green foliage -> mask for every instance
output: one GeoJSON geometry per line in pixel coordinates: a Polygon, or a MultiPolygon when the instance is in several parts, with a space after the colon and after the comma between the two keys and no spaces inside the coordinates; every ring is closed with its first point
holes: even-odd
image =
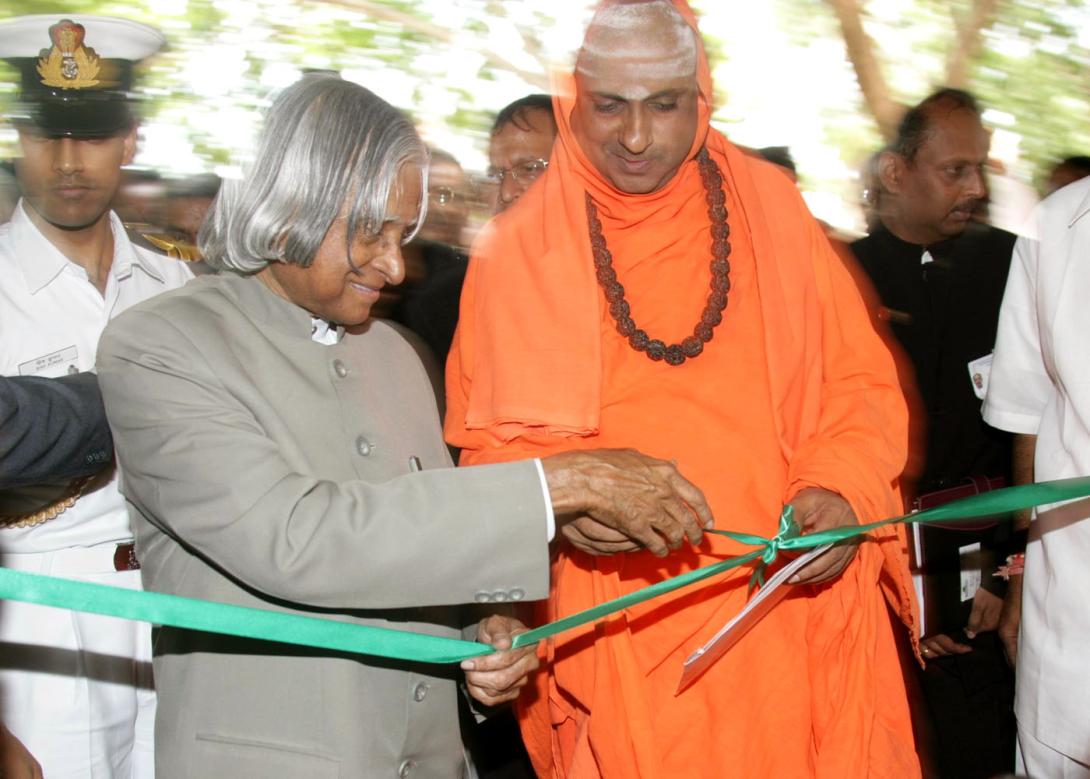
{"type": "MultiPolygon", "coordinates": [[[[148,121],[183,125],[185,138],[207,169],[226,164],[246,150],[231,125],[259,111],[271,90],[296,70],[315,68],[399,74],[394,102],[433,123],[442,121],[451,130],[475,138],[482,149],[494,106],[482,101],[512,77],[488,36],[494,19],[514,21],[525,53],[542,58],[542,36],[568,8],[553,9],[529,0],[289,0],[187,0],[150,4],[133,0],[22,0],[0,6],[0,15],[96,13],[142,20],[165,31],[170,47],[143,73],[142,88],[148,95],[144,112],[148,121]],[[485,60],[465,81],[448,76],[467,55],[466,47],[485,60]],[[366,13],[368,4],[403,14],[411,23],[404,25],[366,13]],[[193,85],[202,68],[214,76],[199,95],[193,85]],[[438,93],[450,97],[441,108],[433,108],[438,93]],[[429,33],[437,25],[442,39],[429,33]]],[[[1090,20],[1085,0],[1006,0],[999,4],[999,17],[986,35],[981,55],[972,63],[970,88],[988,105],[1010,118],[1006,129],[1019,134],[1026,171],[1039,171],[1063,153],[1090,153],[1090,54],[1079,40],[1090,20]]],[[[965,19],[972,0],[861,0],[866,28],[881,45],[876,49],[894,100],[911,104],[943,81],[947,59],[955,40],[955,19],[965,19]]],[[[848,95],[832,95],[823,117],[823,135],[848,165],[860,165],[880,139],[857,91],[848,95]]],[[[794,46],[842,39],[838,21],[825,0],[775,0],[776,18],[794,46]]],[[[730,56],[723,41],[704,30],[712,68],[730,56]]],[[[12,94],[11,73],[0,73],[0,97],[12,94]]],[[[719,97],[740,89],[738,84],[717,84],[719,97]]],[[[775,53],[769,52],[769,67],[775,67],[775,53]]]]}
{"type": "MultiPolygon", "coordinates": [[[[1024,178],[1048,168],[1056,158],[1072,153],[1090,153],[1090,52],[1078,42],[1080,34],[1090,22],[1090,12],[1084,0],[1007,0],[998,4],[997,18],[985,33],[980,55],[970,65],[969,90],[975,93],[985,106],[1012,118],[1000,126],[1020,136],[1021,172],[1024,178]]],[[[878,16],[874,4],[862,3],[865,27],[873,40],[898,42],[902,46],[875,48],[893,99],[909,106],[945,84],[947,59],[956,43],[956,21],[968,18],[972,0],[903,0],[893,12],[890,3],[881,4],[888,16],[878,16]]],[[[817,0],[776,0],[780,22],[800,45],[819,37],[840,36],[839,24],[828,3],[817,0]]],[[[871,132],[865,132],[852,121],[841,116],[839,124],[827,125],[827,138],[841,149],[845,159],[858,158],[860,149],[851,145],[877,136],[870,116],[871,132]]],[[[866,115],[861,97],[857,96],[857,108],[866,115]]]]}

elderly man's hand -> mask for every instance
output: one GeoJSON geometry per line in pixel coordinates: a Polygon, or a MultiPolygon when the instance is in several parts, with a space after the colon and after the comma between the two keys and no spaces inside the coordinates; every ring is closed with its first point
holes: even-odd
{"type": "Polygon", "coordinates": [[[510,651],[513,637],[528,630],[523,623],[512,617],[495,615],[484,619],[478,625],[477,641],[493,646],[497,653],[470,659],[462,662],[461,667],[465,673],[467,689],[474,699],[488,706],[494,706],[516,699],[522,687],[527,684],[530,673],[538,668],[539,663],[535,645],[510,651]]]}
{"type": "Polygon", "coordinates": [[[560,530],[573,542],[578,539],[581,548],[593,554],[611,554],[621,550],[616,535],[601,533],[579,517],[587,517],[639,544],[658,556],[664,556],[671,550],[679,548],[686,539],[694,545],[701,543],[704,529],[712,528],[713,518],[703,493],[680,473],[674,463],[650,457],[630,449],[605,449],[567,452],[543,458],[542,463],[560,530]],[[563,529],[574,520],[575,526],[570,532],[563,529]]]}
{"type": "MultiPolygon", "coordinates": [[[[848,502],[837,493],[821,488],[803,488],[790,502],[794,509],[795,520],[803,534],[811,533],[843,526],[857,525],[858,521],[848,502]]],[[[859,542],[855,540],[841,542],[811,562],[791,578],[791,584],[819,584],[832,580],[841,574],[854,557],[859,542]]]]}
{"type": "Polygon", "coordinates": [[[602,556],[639,550],[641,546],[622,533],[598,522],[589,516],[583,515],[575,518],[563,525],[560,529],[561,534],[576,548],[588,554],[602,556]]]}

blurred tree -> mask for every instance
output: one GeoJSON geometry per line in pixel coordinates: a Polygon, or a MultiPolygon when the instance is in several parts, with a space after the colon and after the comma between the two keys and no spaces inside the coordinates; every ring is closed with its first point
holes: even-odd
{"type": "MultiPolygon", "coordinates": [[[[508,17],[507,4],[490,0],[456,0],[452,2],[412,2],[405,0],[238,0],[216,4],[209,0],[143,3],[132,0],[23,0],[0,7],[0,15],[90,13],[123,17],[152,24],[168,35],[168,50],[152,60],[139,82],[148,123],[171,128],[170,138],[189,144],[192,154],[181,154],[171,161],[176,168],[209,168],[238,160],[272,91],[291,82],[303,71],[317,69],[337,71],[372,88],[390,102],[412,112],[418,119],[479,136],[482,146],[492,111],[503,105],[482,105],[476,81],[499,83],[515,94],[549,89],[538,30],[553,24],[549,12],[536,9],[516,22],[508,17]],[[495,45],[494,29],[500,22],[507,40],[502,48],[495,45]],[[511,51],[523,54],[516,62],[506,53],[511,51]]],[[[13,93],[14,72],[7,70],[0,92],[13,93]]],[[[4,156],[14,139],[0,139],[0,156],[4,156]]]]}
{"type": "Polygon", "coordinates": [[[877,3],[860,0],[779,0],[786,26],[801,37],[839,33],[859,84],[862,105],[882,139],[891,140],[905,105],[915,103],[933,89],[946,85],[972,90],[993,113],[995,123],[1022,138],[1018,148],[1027,170],[1039,171],[1060,155],[1090,148],[1090,58],[1085,31],[1090,21],[1090,11],[1083,0],[923,0],[877,3]],[[878,46],[876,40],[900,42],[900,47],[878,46]]]}
{"type": "MultiPolygon", "coordinates": [[[[241,165],[269,95],[309,69],[332,69],[369,86],[386,99],[414,114],[427,136],[440,135],[462,145],[452,151],[482,159],[491,112],[517,96],[548,88],[547,63],[558,58],[558,31],[578,29],[590,0],[543,3],[531,0],[233,0],[24,0],[0,5],[0,17],[33,13],[98,13],[146,21],[165,31],[170,48],[148,66],[140,89],[146,100],[145,162],[182,174],[241,165]]],[[[851,168],[893,131],[903,104],[914,102],[943,83],[967,86],[994,110],[993,121],[1021,139],[1020,151],[1036,171],[1059,155],[1090,150],[1090,54],[1087,50],[1090,11],[1081,0],[775,0],[779,25],[799,46],[841,41],[861,91],[854,97],[830,90],[821,118],[823,139],[851,168]]],[[[705,28],[705,38],[713,68],[730,54],[722,40],[705,28]]],[[[810,183],[851,200],[852,181],[814,178],[810,183]]],[[[0,129],[0,157],[11,155],[14,135],[0,129]]],[[[691,0],[696,10],[718,8],[721,0],[691,0]]],[[[719,84],[719,97],[743,89],[739,84],[719,84]]],[[[0,96],[14,92],[11,75],[0,83],[0,96]]],[[[763,81],[756,77],[745,88],[761,90],[763,81]]],[[[767,98],[792,101],[788,91],[767,98]]],[[[812,46],[831,59],[828,46],[812,46]]]]}

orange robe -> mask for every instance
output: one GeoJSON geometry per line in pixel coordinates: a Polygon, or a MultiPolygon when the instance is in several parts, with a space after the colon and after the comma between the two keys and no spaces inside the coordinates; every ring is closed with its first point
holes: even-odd
{"type": "MultiPolygon", "coordinates": [[[[781,506],[804,486],[822,486],[844,495],[863,522],[900,512],[894,485],[906,454],[906,411],[891,358],[875,334],[855,285],[790,182],[770,165],[746,157],[708,126],[710,78],[701,57],[702,130],[680,172],[659,192],[638,197],[615,191],[585,159],[568,125],[573,99],[570,81],[561,85],[556,104],[560,131],[549,170],[516,206],[496,219],[475,251],[463,293],[461,319],[447,367],[447,435],[468,464],[542,456],[574,448],[629,447],[677,462],[682,472],[704,490],[720,527],[768,536],[774,535],[781,506]],[[703,309],[710,280],[711,229],[695,154],[704,144],[723,172],[732,245],[730,302],[705,352],[675,368],[635,352],[617,332],[594,276],[584,208],[584,191],[594,196],[617,273],[639,327],[671,344],[689,336],[703,309]]],[[[692,687],[675,696],[683,660],[745,605],[749,568],[638,606],[604,622],[560,635],[542,646],[543,667],[520,702],[520,722],[539,776],[644,779],[747,777],[911,777],[920,774],[887,603],[912,627],[915,623],[903,532],[888,528],[860,546],[856,559],[836,583],[796,589],[692,687]]],[[[701,545],[660,560],[645,552],[592,558],[560,542],[553,570],[553,596],[538,609],[540,621],[555,619],[745,549],[727,539],[709,535],[701,545]]]]}

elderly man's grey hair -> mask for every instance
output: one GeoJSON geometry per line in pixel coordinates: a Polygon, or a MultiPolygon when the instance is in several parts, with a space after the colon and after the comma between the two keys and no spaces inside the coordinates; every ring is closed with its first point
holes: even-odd
{"type": "Polygon", "coordinates": [[[576,71],[591,77],[596,76],[601,62],[611,58],[624,58],[639,63],[640,69],[650,77],[670,78],[695,74],[697,66],[697,46],[694,32],[669,0],[618,0],[602,6],[595,14],[589,26],[576,63],[576,71]],[[658,40],[663,46],[648,46],[649,35],[658,40]],[[665,47],[672,55],[664,59],[661,52],[665,47]]]}
{"type": "MultiPolygon", "coordinates": [[[[423,193],[427,193],[427,150],[407,117],[366,88],[332,75],[312,73],[288,88],[270,106],[255,159],[243,179],[224,183],[199,234],[198,242],[205,261],[219,269],[252,274],[275,260],[308,268],[332,223],[338,216],[346,216],[349,248],[362,235],[377,235],[387,217],[387,201],[405,165],[419,166],[423,193]]],[[[413,233],[424,223],[427,198],[423,195],[413,233]]]]}

